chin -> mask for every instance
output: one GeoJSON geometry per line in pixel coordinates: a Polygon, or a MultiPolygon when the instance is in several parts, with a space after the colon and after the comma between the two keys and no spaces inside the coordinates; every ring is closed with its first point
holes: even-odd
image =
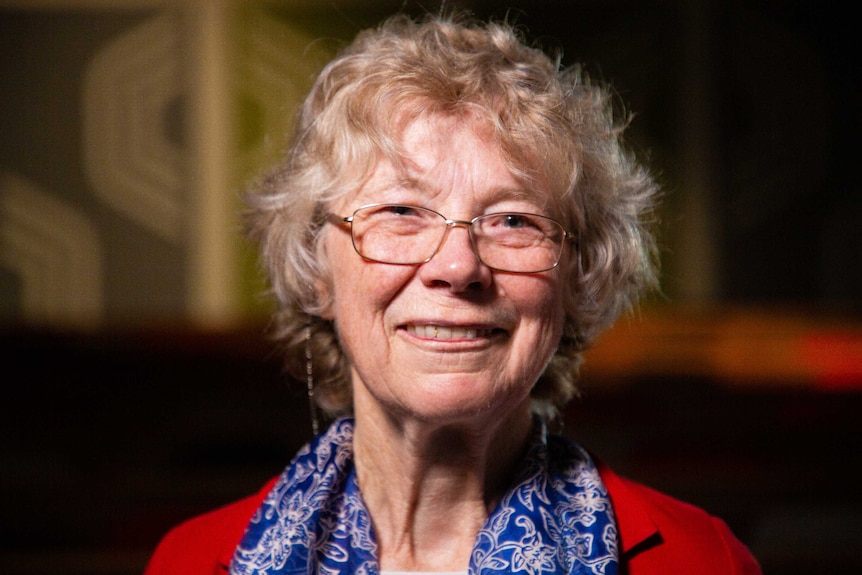
{"type": "Polygon", "coordinates": [[[493,396],[483,395],[478,397],[459,395],[447,398],[435,397],[423,402],[414,397],[410,405],[405,406],[404,414],[417,420],[431,424],[448,425],[479,425],[486,426],[505,421],[521,408],[529,412],[529,397],[518,397],[505,401],[498,395],[493,396]]]}

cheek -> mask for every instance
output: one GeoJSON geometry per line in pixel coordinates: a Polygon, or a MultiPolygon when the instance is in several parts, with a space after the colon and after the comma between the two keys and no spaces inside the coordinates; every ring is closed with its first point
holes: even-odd
{"type": "Polygon", "coordinates": [[[363,261],[358,255],[351,253],[341,258],[333,258],[340,263],[340,268],[333,268],[331,298],[332,319],[343,325],[356,323],[363,324],[368,328],[372,327],[367,323],[373,319],[381,321],[391,303],[398,295],[410,277],[412,270],[403,266],[390,266],[363,261]]]}
{"type": "Polygon", "coordinates": [[[533,318],[544,323],[556,324],[561,322],[562,314],[562,286],[557,276],[542,276],[538,277],[525,276],[512,278],[518,282],[506,290],[509,297],[516,300],[523,316],[533,318]]]}
{"type": "Polygon", "coordinates": [[[368,290],[364,277],[367,271],[363,261],[353,249],[351,244],[350,235],[339,230],[332,230],[323,240],[322,248],[319,253],[322,263],[324,280],[317,286],[317,292],[324,318],[331,320],[342,320],[350,310],[356,300],[366,294],[368,290]]]}
{"type": "MultiPolygon", "coordinates": [[[[519,293],[518,301],[521,317],[525,322],[525,335],[528,335],[529,345],[535,354],[539,348],[556,349],[563,331],[564,318],[563,301],[560,283],[552,281],[536,283],[527,281],[519,293]]],[[[543,355],[539,352],[537,356],[543,355]]],[[[532,278],[523,278],[527,280],[532,278]]]]}

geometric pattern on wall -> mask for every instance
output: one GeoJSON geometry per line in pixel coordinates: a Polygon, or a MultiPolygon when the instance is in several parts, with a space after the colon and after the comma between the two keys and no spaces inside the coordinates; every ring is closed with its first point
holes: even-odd
{"type": "Polygon", "coordinates": [[[247,142],[240,156],[243,165],[238,167],[238,172],[254,176],[271,167],[272,163],[281,159],[296,111],[315,74],[332,55],[332,50],[327,50],[308,33],[268,13],[262,8],[250,4],[244,6],[234,88],[241,101],[254,110],[257,125],[253,132],[251,142],[247,142]]]}
{"type": "Polygon", "coordinates": [[[181,81],[181,46],[178,13],[166,8],[162,13],[125,33],[94,56],[84,78],[83,93],[83,153],[86,172],[93,190],[104,203],[160,237],[173,243],[181,243],[183,229],[184,155],[179,110],[184,88],[181,81]]]}
{"type": "MultiPolygon", "coordinates": [[[[316,40],[313,35],[286,19],[275,15],[256,4],[245,3],[237,10],[236,47],[235,57],[232,62],[233,76],[232,92],[240,112],[235,172],[237,177],[236,186],[240,188],[255,180],[283,157],[296,110],[315,75],[332,55],[333,49],[316,40]]],[[[241,242],[241,292],[245,311],[254,314],[269,314],[270,300],[259,295],[264,288],[253,246],[241,242]]]]}
{"type": "Polygon", "coordinates": [[[12,174],[0,174],[0,264],[15,274],[21,283],[20,302],[22,319],[35,324],[94,326],[101,318],[103,309],[102,284],[102,251],[99,238],[91,222],[70,204],[40,189],[31,182],[12,174]]]}

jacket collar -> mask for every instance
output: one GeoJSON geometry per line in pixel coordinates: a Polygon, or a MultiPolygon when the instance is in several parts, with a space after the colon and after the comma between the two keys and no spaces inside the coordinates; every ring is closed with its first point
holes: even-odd
{"type": "Polygon", "coordinates": [[[622,560],[629,556],[642,550],[652,542],[656,542],[659,535],[659,530],[638,494],[631,489],[625,480],[620,477],[605,464],[593,456],[603,481],[607,489],[614,508],[614,513],[617,524],[620,548],[620,559],[622,560]]]}
{"type": "Polygon", "coordinates": [[[242,501],[242,509],[237,511],[237,516],[243,518],[241,525],[241,530],[233,536],[225,537],[218,554],[218,560],[216,574],[228,572],[229,566],[246,526],[254,513],[261,505],[266,496],[271,492],[278,478],[273,476],[255,495],[249,497],[242,501]]]}

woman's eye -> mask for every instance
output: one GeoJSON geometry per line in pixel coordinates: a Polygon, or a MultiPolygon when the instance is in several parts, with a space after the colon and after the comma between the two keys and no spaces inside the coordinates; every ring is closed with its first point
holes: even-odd
{"type": "Polygon", "coordinates": [[[518,228],[531,227],[535,227],[532,221],[527,217],[523,215],[517,214],[506,214],[504,217],[504,222],[503,222],[506,227],[515,229],[518,228]]]}
{"type": "Polygon", "coordinates": [[[381,212],[386,215],[392,215],[403,216],[416,215],[417,209],[411,206],[401,205],[391,205],[385,207],[381,212]]]}
{"type": "Polygon", "coordinates": [[[402,217],[416,215],[416,208],[405,205],[379,205],[361,209],[363,216],[368,219],[398,219],[402,217]]]}

